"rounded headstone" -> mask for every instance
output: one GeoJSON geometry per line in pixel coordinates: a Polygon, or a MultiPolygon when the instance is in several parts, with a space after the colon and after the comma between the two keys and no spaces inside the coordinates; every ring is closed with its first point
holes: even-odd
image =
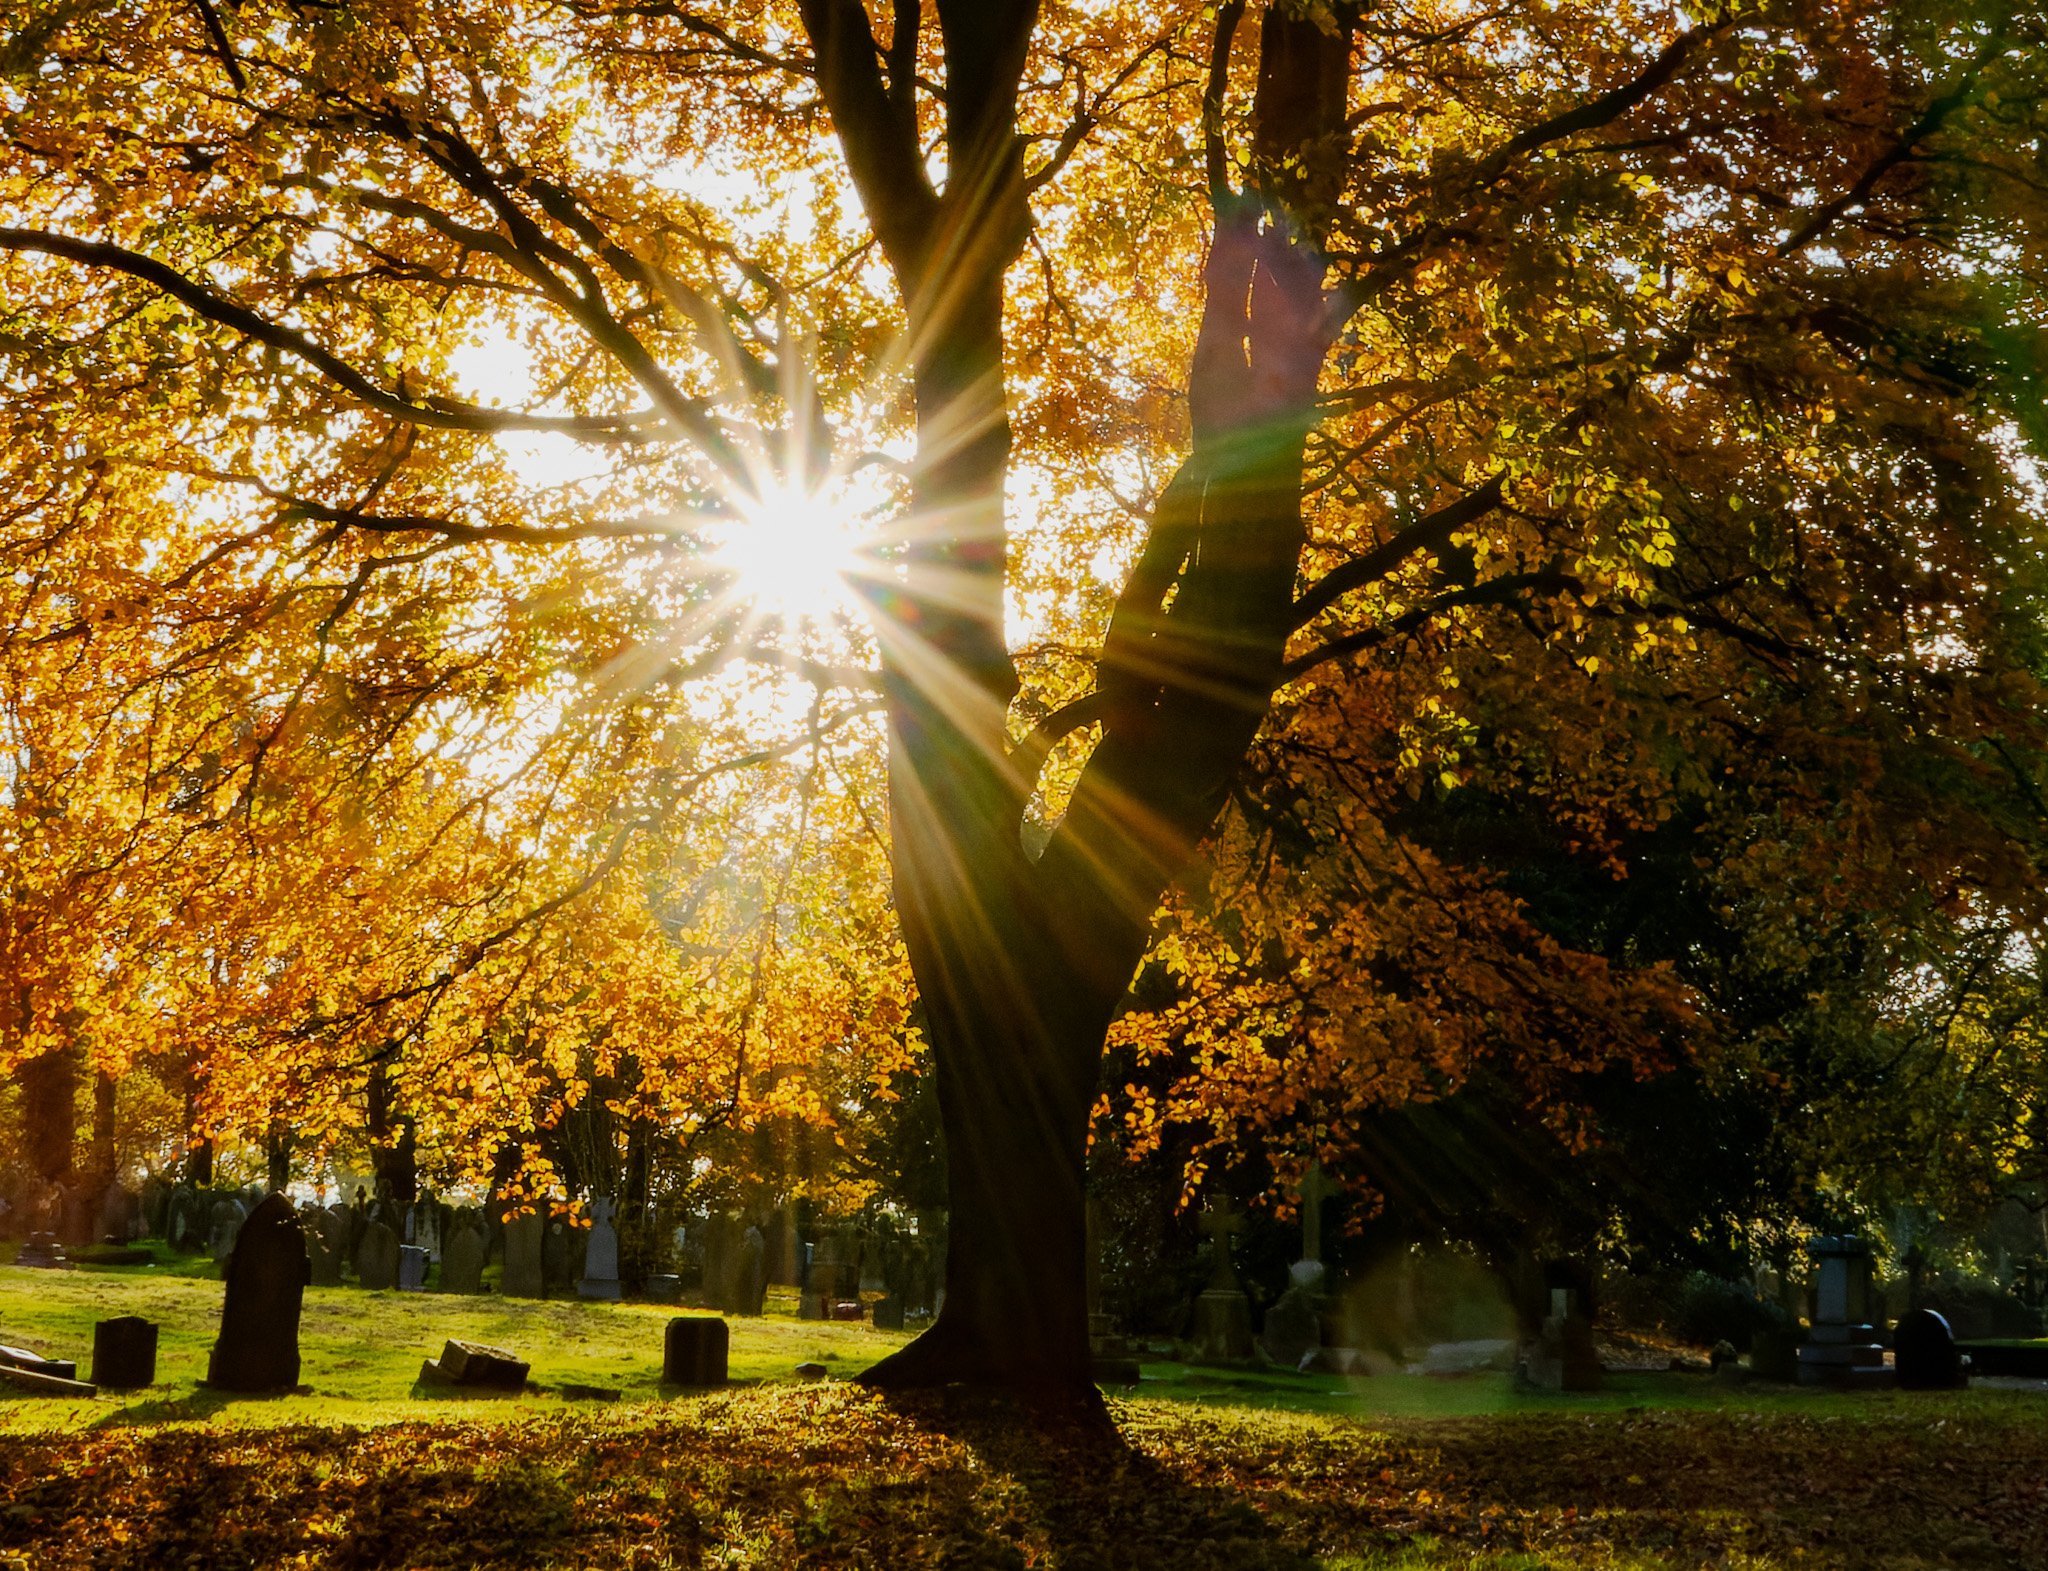
{"type": "Polygon", "coordinates": [[[141,1317],[123,1316],[97,1322],[94,1331],[92,1378],[93,1384],[112,1389],[140,1389],[154,1384],[158,1334],[157,1325],[141,1317]]]}
{"type": "Polygon", "coordinates": [[[691,1387],[719,1386],[726,1383],[729,1346],[729,1329],[724,1319],[713,1317],[678,1317],[669,1320],[665,1336],[663,1381],[667,1384],[691,1387]]]}
{"type": "Polygon", "coordinates": [[[1955,1388],[1967,1383],[1962,1361],[1946,1318],[1936,1311],[1922,1308],[1908,1311],[1897,1323],[1893,1337],[1897,1382],[1901,1388],[1926,1390],[1955,1388]]]}

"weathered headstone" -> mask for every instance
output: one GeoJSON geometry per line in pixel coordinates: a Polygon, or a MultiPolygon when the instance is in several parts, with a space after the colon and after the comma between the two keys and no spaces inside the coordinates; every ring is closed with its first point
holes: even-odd
{"type": "Polygon", "coordinates": [[[365,1225],[356,1257],[358,1279],[364,1290],[393,1290],[397,1283],[400,1244],[393,1230],[379,1222],[372,1221],[365,1225]]]}
{"type": "Polygon", "coordinates": [[[413,1245],[399,1245],[398,1253],[396,1285],[399,1291],[415,1292],[424,1291],[430,1262],[428,1251],[424,1248],[413,1245]]]}
{"type": "Polygon", "coordinates": [[[1872,1261],[1867,1245],[1854,1235],[1822,1235],[1811,1240],[1808,1249],[1816,1265],[1815,1310],[1808,1340],[1799,1350],[1799,1382],[1806,1385],[1884,1385],[1895,1377],[1885,1366],[1872,1315],[1873,1286],[1872,1261]]]}
{"type": "Polygon", "coordinates": [[[342,1258],[338,1240],[326,1212],[316,1211],[308,1215],[304,1236],[308,1254],[310,1286],[335,1287],[342,1285],[342,1258]]]}
{"type": "Polygon", "coordinates": [[[480,1229],[458,1223],[444,1245],[441,1266],[440,1291],[451,1294],[474,1295],[482,1292],[482,1273],[485,1261],[485,1238],[480,1229]]]}
{"type": "Polygon", "coordinates": [[[98,1238],[104,1243],[126,1244],[139,1235],[141,1224],[141,1209],[139,1197],[117,1181],[109,1184],[102,1194],[96,1228],[98,1238]]]}
{"type": "Polygon", "coordinates": [[[145,1236],[161,1238],[166,1236],[170,1197],[173,1187],[163,1178],[153,1175],[144,1182],[141,1193],[141,1210],[145,1236]]]}
{"type": "Polygon", "coordinates": [[[1893,1338],[1896,1376],[1900,1387],[1911,1390],[1955,1389],[1968,1385],[1967,1361],[1957,1348],[1946,1318],[1930,1309],[1912,1309],[1897,1322],[1893,1338]]]}
{"type": "Polygon", "coordinates": [[[905,1329],[905,1304],[901,1294],[892,1292],[885,1294],[874,1302],[872,1309],[872,1322],[877,1329],[899,1331],[905,1329]]]}
{"type": "Polygon", "coordinates": [[[504,1267],[501,1289],[509,1297],[540,1298],[544,1296],[543,1253],[544,1219],[536,1211],[508,1218],[504,1224],[504,1267]]]}
{"type": "Polygon", "coordinates": [[[667,1384],[689,1387],[719,1386],[727,1382],[730,1329],[721,1317],[674,1317],[668,1322],[664,1344],[663,1382],[667,1384]]]}
{"type": "Polygon", "coordinates": [[[14,1263],[21,1268],[57,1269],[66,1267],[69,1262],[64,1248],[55,1233],[46,1231],[32,1232],[19,1249],[14,1263]]]}
{"type": "Polygon", "coordinates": [[[0,1346],[0,1367],[30,1372],[56,1379],[73,1380],[76,1376],[75,1361],[51,1359],[27,1349],[9,1346],[0,1346]]]}
{"type": "Polygon", "coordinates": [[[1196,1301],[1193,1331],[1196,1358],[1204,1363],[1234,1363],[1252,1358],[1253,1346],[1249,1300],[1238,1284],[1230,1254],[1229,1238],[1245,1226],[1242,1219],[1226,1196],[1206,1207],[1200,1225],[1212,1241],[1212,1266],[1209,1284],[1196,1301]]]}
{"type": "Polygon", "coordinates": [[[283,1194],[272,1194],[241,1224],[228,1270],[220,1330],[211,1355],[207,1384],[232,1391],[266,1391],[297,1387],[300,1367],[298,1330],[308,1272],[302,1227],[291,1203],[283,1194]]]}
{"type": "Polygon", "coordinates": [[[423,1362],[419,1380],[428,1384],[446,1384],[514,1392],[525,1389],[531,1366],[507,1350],[459,1340],[447,1340],[439,1360],[430,1359],[423,1362]]]}
{"type": "Polygon", "coordinates": [[[94,1334],[92,1377],[94,1385],[112,1389],[141,1389],[154,1384],[158,1336],[157,1325],[141,1317],[125,1316],[96,1322],[94,1334]]]}
{"type": "Polygon", "coordinates": [[[1305,1357],[1322,1346],[1321,1323],[1321,1294],[1310,1288],[1297,1285],[1289,1289],[1267,1308],[1259,1337],[1259,1347],[1272,1362],[1291,1368],[1298,1368],[1305,1357]]]}
{"type": "Polygon", "coordinates": [[[572,1226],[564,1217],[556,1217],[547,1224],[542,1241],[542,1271],[545,1289],[549,1296],[573,1292],[583,1272],[584,1229],[572,1226]]]}
{"type": "Polygon", "coordinates": [[[766,1240],[760,1228],[750,1226],[746,1230],[736,1257],[732,1275],[734,1296],[730,1306],[731,1312],[756,1318],[763,1313],[767,1283],[766,1240]]]}
{"type": "Polygon", "coordinates": [[[618,1300],[622,1295],[619,1273],[619,1253],[618,1236],[614,1225],[615,1203],[607,1196],[596,1196],[590,1206],[592,1224],[586,1237],[582,1270],[576,1285],[579,1297],[590,1299],[618,1300]]]}
{"type": "Polygon", "coordinates": [[[1591,1322],[1578,1306],[1576,1293],[1560,1287],[1551,1291],[1551,1310],[1525,1359],[1525,1371],[1529,1384],[1540,1390],[1578,1392],[1599,1390],[1603,1382],[1603,1372],[1593,1338],[1591,1322]]]}
{"type": "Polygon", "coordinates": [[[216,1201],[212,1207],[208,1245],[209,1256],[216,1262],[224,1261],[234,1250],[239,1232],[249,1214],[240,1200],[224,1198],[216,1201]]]}
{"type": "Polygon", "coordinates": [[[197,1190],[188,1182],[181,1182],[171,1189],[167,1204],[166,1240],[173,1250],[182,1253],[194,1252],[204,1241],[201,1200],[197,1190]]]}
{"type": "Polygon", "coordinates": [[[706,1307],[720,1313],[734,1312],[739,1293],[737,1287],[738,1253],[742,1235],[740,1220],[728,1213],[715,1212],[706,1219],[701,1229],[701,1269],[700,1295],[706,1307]]]}

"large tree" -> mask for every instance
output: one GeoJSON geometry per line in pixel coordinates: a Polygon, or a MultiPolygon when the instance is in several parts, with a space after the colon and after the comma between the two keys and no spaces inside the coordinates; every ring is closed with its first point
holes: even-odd
{"type": "MultiPolygon", "coordinates": [[[[750,758],[824,755],[880,687],[896,908],[936,1068],[952,1208],[944,1315],[870,1380],[1085,1387],[1082,1170],[1103,1045],[1171,887],[1219,820],[1261,732],[1296,746],[1294,780],[1349,834],[1346,749],[1363,736],[1456,791],[1462,719],[1446,629],[1522,707],[1608,708],[1626,723],[1567,727],[1522,757],[1649,814],[1688,730],[1627,721],[1638,684],[1741,730],[1754,696],[1712,682],[1795,686],[1815,731],[1845,734],[1888,682],[1943,721],[1977,778],[2035,782],[2035,619],[2011,587],[2035,551],[2042,20],[2010,5],[1308,3],[1128,6],[762,0],[712,11],[671,0],[373,0],[330,6],[40,0],[7,46],[5,284],[16,639],[39,650],[125,639],[140,690],[179,699],[205,673],[235,672],[248,714],[197,722],[186,767],[248,823],[293,821],[277,769],[298,758],[308,793],[335,751],[385,760],[363,781],[471,781],[482,891],[440,890],[471,921],[412,946],[344,1009],[319,999],[294,1029],[334,1032],[453,996],[599,883],[629,842],[750,758]],[[871,633],[748,615],[707,531],[858,485],[891,522],[864,578],[871,633]],[[479,342],[517,342],[519,369],[479,372],[479,342]]],[[[2018,911],[2033,874],[1969,879],[1970,898],[2018,911]]],[[[2006,844],[1993,814],[1969,854],[2006,844]]],[[[1599,995],[1599,966],[1559,961],[1599,995]]],[[[1491,943],[1525,930],[1496,908],[1491,943]]]]}

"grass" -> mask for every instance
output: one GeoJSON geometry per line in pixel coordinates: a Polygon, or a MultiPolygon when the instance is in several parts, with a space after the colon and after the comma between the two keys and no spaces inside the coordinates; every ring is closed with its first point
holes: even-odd
{"type": "MultiPolygon", "coordinates": [[[[201,1388],[224,1291],[209,1262],[173,1258],[154,1268],[86,1268],[57,1272],[0,1267],[0,1342],[75,1361],[88,1375],[94,1321],[119,1314],[139,1314],[159,1324],[158,1385],[143,1393],[105,1393],[93,1400],[0,1399],[0,1435],[118,1423],[202,1421],[214,1424],[344,1423],[357,1425],[412,1421],[459,1403],[465,1415],[488,1419],[558,1411],[573,1401],[558,1388],[573,1383],[617,1389],[628,1406],[668,1400],[659,1380],[663,1331],[676,1306],[308,1288],[300,1335],[304,1395],[264,1400],[229,1400],[201,1388]],[[530,1361],[538,1391],[516,1399],[421,1395],[413,1388],[421,1362],[451,1337],[503,1346],[530,1361]]],[[[1760,1384],[1732,1388],[1697,1374],[1618,1374],[1594,1395],[1516,1392],[1505,1375],[1338,1377],[1148,1362],[1137,1391],[1118,1394],[1139,1400],[1368,1420],[1526,1415],[1550,1412],[1627,1415],[1648,1410],[1868,1416],[1954,1410],[1958,1415],[2012,1399],[1994,1392],[1833,1394],[1760,1384]]],[[[909,1338],[866,1325],[797,1320],[793,1292],[772,1290],[767,1316],[731,1318],[730,1374],[736,1382],[792,1381],[797,1364],[816,1361],[835,1377],[850,1377],[909,1338]]]]}
{"type": "Polygon", "coordinates": [[[0,1340],[87,1361],[93,1319],[138,1312],[162,1325],[157,1389],[126,1398],[0,1401],[0,1571],[178,1566],[893,1567],[1170,1567],[1174,1571],[1536,1571],[1569,1566],[1605,1571],[2048,1568],[2048,1405],[2018,1392],[1821,1394],[1666,1374],[1617,1377],[1597,1396],[1516,1395],[1503,1374],[1337,1380],[1150,1364],[1136,1395],[1112,1400],[1113,1433],[1051,1429],[1008,1407],[959,1396],[891,1400],[841,1382],[795,1383],[794,1364],[812,1359],[849,1375],[903,1339],[865,1326],[801,1322],[782,1314],[732,1321],[734,1376],[759,1384],[711,1394],[665,1393],[656,1385],[665,1308],[310,1289],[300,1335],[307,1396],[231,1401],[199,1388],[223,1290],[213,1277],[153,1269],[36,1272],[0,1267],[0,1340]],[[418,1362],[453,1334],[503,1343],[532,1359],[537,1382],[618,1386],[621,1403],[568,1402],[558,1393],[463,1401],[414,1397],[418,1362]]]}

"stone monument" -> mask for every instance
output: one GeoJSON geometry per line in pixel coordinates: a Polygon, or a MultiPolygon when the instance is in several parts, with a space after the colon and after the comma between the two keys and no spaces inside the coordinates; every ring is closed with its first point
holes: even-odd
{"type": "Polygon", "coordinates": [[[291,1389],[299,1384],[298,1328],[309,1269],[301,1225],[290,1201],[283,1194],[272,1194],[243,1222],[229,1263],[220,1329],[209,1363],[207,1384],[218,1389],[247,1392],[291,1389]]]}
{"type": "Polygon", "coordinates": [[[591,1201],[590,1210],[592,1221],[585,1244],[582,1273],[576,1285],[579,1297],[590,1299],[619,1300],[622,1295],[619,1273],[619,1253],[618,1238],[614,1224],[615,1204],[608,1196],[597,1196],[591,1201]]]}
{"type": "Polygon", "coordinates": [[[1245,1222],[1227,1197],[1220,1197],[1205,1209],[1199,1226],[1211,1238],[1212,1268],[1209,1283],[1196,1302],[1192,1337],[1197,1361],[1208,1363],[1238,1363],[1253,1357],[1250,1303],[1237,1281],[1230,1253],[1230,1237],[1243,1229],[1245,1222]]]}
{"type": "Polygon", "coordinates": [[[1808,1341],[1798,1350],[1800,1385],[1879,1386],[1892,1383],[1894,1373],[1885,1367],[1872,1312],[1874,1291],[1871,1254],[1865,1242],[1854,1235],[1818,1235],[1807,1247],[1816,1267],[1815,1310],[1808,1341]]]}

